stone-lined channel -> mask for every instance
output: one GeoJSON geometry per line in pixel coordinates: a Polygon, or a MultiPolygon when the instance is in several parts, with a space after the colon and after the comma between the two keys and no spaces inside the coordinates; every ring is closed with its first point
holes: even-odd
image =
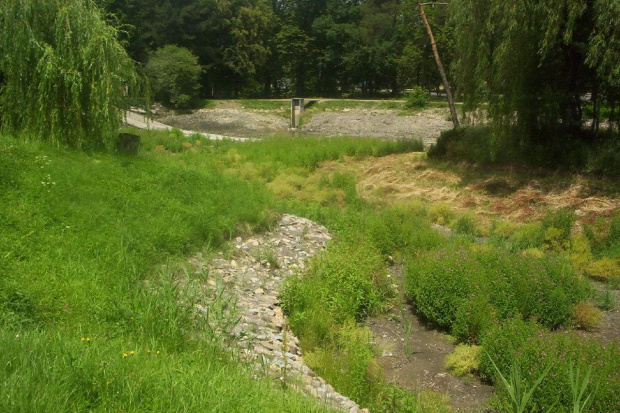
{"type": "MultiPolygon", "coordinates": [[[[245,357],[262,369],[286,382],[289,386],[314,397],[331,407],[352,413],[369,411],[359,407],[355,402],[335,391],[334,388],[305,365],[298,339],[288,327],[278,297],[287,277],[305,270],[310,259],[325,248],[331,236],[325,227],[307,219],[291,215],[284,215],[274,230],[246,239],[238,238],[234,239],[234,251],[230,260],[222,254],[211,260],[191,259],[198,271],[206,271],[214,277],[208,277],[208,282],[215,284],[214,279],[222,280],[228,293],[235,294],[240,321],[233,330],[235,341],[245,357]]],[[[198,303],[197,311],[206,311],[205,307],[198,303]]]]}

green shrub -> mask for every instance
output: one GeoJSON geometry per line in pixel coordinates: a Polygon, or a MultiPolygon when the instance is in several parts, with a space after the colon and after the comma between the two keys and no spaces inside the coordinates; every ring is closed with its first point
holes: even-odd
{"type": "Polygon", "coordinates": [[[585,301],[583,301],[576,304],[573,309],[573,315],[576,325],[581,328],[588,331],[593,330],[599,325],[602,319],[602,315],[601,311],[592,304],[585,301]]]}
{"type": "Polygon", "coordinates": [[[305,353],[305,360],[311,368],[341,393],[346,395],[362,405],[367,405],[372,402],[383,383],[382,371],[374,359],[374,350],[371,344],[372,336],[368,328],[360,327],[352,322],[347,322],[339,329],[333,333],[332,342],[324,348],[316,348],[305,353]]]}
{"type": "Polygon", "coordinates": [[[593,259],[593,255],[591,250],[589,241],[587,236],[581,234],[571,239],[570,260],[576,270],[583,274],[588,265],[593,259]]]}
{"type": "Polygon", "coordinates": [[[518,314],[525,318],[533,318],[547,327],[553,329],[570,324],[573,305],[587,297],[589,291],[587,283],[578,277],[565,262],[550,257],[534,260],[499,249],[481,249],[474,251],[462,247],[457,249],[450,248],[425,255],[408,263],[406,279],[407,295],[420,315],[441,327],[451,330],[460,340],[476,342],[478,338],[493,322],[495,318],[502,320],[518,314]]]}
{"type": "Polygon", "coordinates": [[[476,226],[475,217],[471,214],[461,214],[455,221],[452,225],[452,228],[456,233],[464,235],[472,236],[472,237],[476,235],[476,226]]]}
{"type": "Polygon", "coordinates": [[[409,109],[422,108],[426,107],[428,103],[429,97],[429,93],[418,86],[415,86],[412,90],[407,93],[406,96],[405,108],[409,109]]]}
{"type": "Polygon", "coordinates": [[[513,235],[509,238],[509,242],[516,248],[522,250],[533,248],[542,247],[544,240],[544,233],[542,230],[542,226],[538,223],[528,223],[519,227],[513,235]]]}
{"type": "Polygon", "coordinates": [[[381,310],[386,304],[386,300],[391,294],[384,262],[378,250],[369,243],[361,241],[357,244],[345,242],[333,243],[321,259],[314,259],[307,275],[290,278],[282,295],[283,307],[289,317],[291,327],[301,339],[311,344],[311,348],[324,342],[332,326],[341,325],[348,320],[361,320],[369,315],[381,310]]]}
{"type": "MultiPolygon", "coordinates": [[[[573,396],[570,381],[571,368],[578,368],[582,371],[587,371],[592,366],[591,381],[588,392],[593,392],[591,410],[597,412],[606,412],[618,410],[617,397],[620,391],[620,378],[617,373],[620,368],[620,356],[617,344],[605,346],[593,339],[587,339],[568,333],[558,334],[545,331],[533,323],[527,323],[516,318],[493,326],[487,331],[481,341],[482,351],[493,359],[504,376],[508,375],[513,364],[519,367],[524,385],[530,386],[548,369],[548,373],[532,396],[531,405],[542,411],[573,411],[573,396]]],[[[481,376],[497,382],[495,371],[488,357],[482,357],[480,363],[481,376]]],[[[500,399],[507,400],[506,390],[498,386],[500,399]]]]}
{"type": "Polygon", "coordinates": [[[198,97],[200,86],[199,82],[202,69],[198,62],[198,58],[191,53],[188,49],[172,45],[167,45],[158,49],[148,57],[149,59],[145,67],[145,72],[150,80],[155,99],[166,105],[170,105],[175,108],[187,108],[193,105],[198,97]]]}
{"type": "Polygon", "coordinates": [[[554,212],[549,212],[543,219],[541,223],[541,229],[544,233],[545,243],[547,247],[553,249],[554,247],[561,248],[566,248],[570,239],[571,231],[575,221],[575,214],[573,209],[561,209],[554,212]]]}
{"type": "Polygon", "coordinates": [[[439,225],[445,225],[449,224],[454,217],[454,213],[452,209],[448,204],[442,203],[436,203],[431,205],[428,209],[428,216],[431,222],[436,223],[439,225]]]}

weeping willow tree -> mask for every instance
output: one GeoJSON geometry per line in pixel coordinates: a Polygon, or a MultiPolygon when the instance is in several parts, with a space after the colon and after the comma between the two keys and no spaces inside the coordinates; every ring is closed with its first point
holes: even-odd
{"type": "Polygon", "coordinates": [[[499,144],[509,135],[516,136],[525,144],[544,145],[548,136],[577,136],[584,127],[584,104],[596,101],[614,105],[620,91],[618,82],[620,46],[620,31],[617,23],[620,16],[620,2],[616,0],[454,0],[451,4],[453,18],[455,23],[458,83],[467,108],[471,109],[483,102],[489,102],[489,114],[499,144]]]}
{"type": "Polygon", "coordinates": [[[130,96],[139,93],[140,79],[135,70],[133,62],[117,39],[118,31],[106,23],[100,11],[91,0],[1,0],[0,5],[0,72],[4,80],[0,90],[0,113],[3,132],[16,133],[36,139],[83,148],[111,147],[115,141],[114,133],[122,122],[123,110],[130,96]]]}

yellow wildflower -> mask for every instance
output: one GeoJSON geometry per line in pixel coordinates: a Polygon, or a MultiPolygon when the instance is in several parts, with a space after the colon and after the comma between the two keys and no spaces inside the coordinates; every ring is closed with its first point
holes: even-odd
{"type": "Polygon", "coordinates": [[[123,353],[123,358],[125,358],[129,355],[127,353],[123,353]]]}

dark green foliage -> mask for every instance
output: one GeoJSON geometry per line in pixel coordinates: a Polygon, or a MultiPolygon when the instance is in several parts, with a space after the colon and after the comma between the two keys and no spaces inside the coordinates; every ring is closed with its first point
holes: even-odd
{"type": "Polygon", "coordinates": [[[570,325],[573,305],[587,297],[589,290],[587,284],[575,274],[567,263],[551,258],[533,260],[504,250],[487,247],[478,250],[459,247],[430,253],[410,262],[408,266],[406,281],[408,296],[420,315],[439,326],[449,330],[461,340],[476,342],[493,321],[505,319],[518,314],[527,319],[532,318],[551,329],[570,325]]]}
{"type": "Polygon", "coordinates": [[[6,82],[0,91],[0,114],[3,130],[12,133],[22,133],[31,138],[84,148],[113,147],[116,143],[115,133],[122,121],[122,111],[127,105],[127,93],[135,96],[140,82],[132,62],[118,40],[118,31],[106,24],[100,11],[91,0],[70,0],[58,1],[36,0],[7,0],[0,3],[0,69],[6,82]]]}
{"type": "Polygon", "coordinates": [[[619,163],[615,161],[618,153],[616,144],[610,141],[601,145],[593,140],[595,135],[587,131],[573,131],[570,135],[564,134],[540,133],[540,143],[521,142],[518,134],[511,134],[501,139],[502,144],[497,146],[498,132],[489,127],[476,126],[457,129],[442,132],[436,143],[430,147],[428,154],[430,158],[451,161],[463,161],[480,165],[514,165],[540,167],[553,170],[564,170],[610,176],[615,178],[620,172],[619,163]]]}
{"type": "Polygon", "coordinates": [[[563,162],[572,164],[585,160],[578,151],[565,149],[579,144],[582,139],[584,94],[590,93],[594,111],[592,131],[598,131],[598,125],[606,120],[600,117],[600,104],[605,101],[608,106],[617,106],[619,89],[617,64],[613,66],[609,57],[620,50],[620,34],[603,26],[620,13],[617,3],[604,0],[582,1],[549,0],[544,2],[488,0],[454,0],[452,5],[456,42],[458,84],[468,109],[476,107],[483,102],[488,102],[488,111],[493,131],[491,144],[492,152],[500,151],[507,145],[520,147],[531,150],[530,156],[539,163],[563,162]],[[571,159],[569,155],[581,155],[578,159],[571,159]]]}
{"type": "Polygon", "coordinates": [[[424,90],[421,87],[417,86],[410,91],[406,94],[406,100],[405,107],[409,109],[420,108],[424,108],[428,104],[429,96],[428,92],[424,90]]]}
{"type": "Polygon", "coordinates": [[[199,81],[202,70],[197,58],[188,49],[179,47],[174,45],[168,45],[159,49],[150,55],[145,68],[145,73],[148,77],[156,100],[166,105],[169,105],[175,108],[187,108],[195,104],[198,97],[200,88],[199,81]]]}
{"type": "MultiPolygon", "coordinates": [[[[524,383],[530,386],[550,367],[549,371],[533,395],[531,406],[536,406],[537,411],[572,411],[573,403],[570,381],[570,371],[571,365],[585,372],[592,368],[591,378],[588,393],[593,392],[591,411],[604,413],[617,410],[617,396],[620,391],[620,381],[617,372],[620,367],[620,354],[617,344],[605,346],[593,339],[585,338],[568,333],[557,334],[545,331],[535,324],[516,318],[492,326],[484,335],[481,341],[484,356],[480,360],[481,377],[497,382],[496,374],[488,356],[496,363],[502,374],[507,375],[512,365],[518,366],[524,383]]],[[[507,401],[507,393],[499,386],[500,400],[507,401]]]]}

